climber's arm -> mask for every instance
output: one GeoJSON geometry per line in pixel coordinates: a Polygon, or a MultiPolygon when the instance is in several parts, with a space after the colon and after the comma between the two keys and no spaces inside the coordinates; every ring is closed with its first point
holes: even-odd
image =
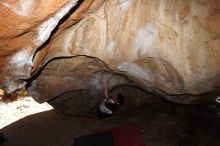
{"type": "Polygon", "coordinates": [[[104,91],[105,97],[109,98],[109,84],[108,86],[109,82],[110,81],[106,80],[104,82],[104,91]]]}

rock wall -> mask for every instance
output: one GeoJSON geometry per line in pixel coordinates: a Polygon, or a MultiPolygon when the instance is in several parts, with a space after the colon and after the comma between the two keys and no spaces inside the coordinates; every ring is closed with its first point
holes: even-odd
{"type": "Polygon", "coordinates": [[[86,0],[82,1],[78,0],[51,0],[47,1],[39,0],[21,0],[17,1],[13,0],[4,0],[0,2],[0,55],[1,59],[0,64],[0,70],[1,74],[0,81],[2,87],[11,92],[33,81],[29,89],[34,98],[40,102],[51,100],[68,91],[86,91],[87,96],[99,96],[103,95],[102,79],[112,76],[111,87],[125,84],[139,87],[147,91],[174,102],[183,103],[191,103],[214,98],[219,94],[220,80],[220,28],[220,2],[217,0],[181,0],[183,1],[169,0],[154,1],[148,0],[86,0]],[[102,75],[98,74],[102,71],[102,75]]]}

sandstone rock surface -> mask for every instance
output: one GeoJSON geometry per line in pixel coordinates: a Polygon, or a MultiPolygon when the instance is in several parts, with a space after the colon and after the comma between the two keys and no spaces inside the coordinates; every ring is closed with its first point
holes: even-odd
{"type": "MultiPolygon", "coordinates": [[[[141,88],[146,91],[165,98],[167,100],[179,103],[190,103],[203,101],[214,98],[219,95],[220,77],[220,4],[219,0],[191,0],[187,1],[165,0],[161,1],[141,0],[86,0],[82,1],[72,0],[51,0],[47,1],[21,0],[17,1],[13,0],[4,0],[0,2],[0,58],[0,74],[1,72],[0,83],[9,93],[29,83],[30,87],[29,89],[34,98],[40,102],[48,101],[62,96],[67,92],[73,92],[72,98],[79,96],[77,93],[85,95],[87,100],[103,95],[102,80],[111,76],[113,78],[110,86],[113,88],[120,85],[130,85],[141,88]]],[[[98,98],[94,101],[98,102],[98,98]]]]}

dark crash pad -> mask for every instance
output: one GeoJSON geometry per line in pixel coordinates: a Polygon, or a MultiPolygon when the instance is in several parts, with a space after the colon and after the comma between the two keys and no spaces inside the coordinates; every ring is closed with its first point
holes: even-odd
{"type": "Polygon", "coordinates": [[[127,125],[111,129],[102,130],[100,131],[96,131],[89,135],[78,137],[80,138],[76,138],[74,143],[73,146],[145,146],[144,141],[138,128],[137,125],[133,124],[128,124],[130,125],[127,125]]]}

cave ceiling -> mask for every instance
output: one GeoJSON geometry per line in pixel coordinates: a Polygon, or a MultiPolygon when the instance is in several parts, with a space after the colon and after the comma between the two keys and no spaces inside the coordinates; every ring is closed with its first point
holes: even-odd
{"type": "Polygon", "coordinates": [[[102,80],[109,78],[111,88],[122,85],[134,86],[156,95],[161,96],[167,100],[179,103],[191,103],[211,99],[219,95],[220,79],[220,2],[217,0],[191,0],[187,1],[165,0],[161,1],[143,0],[50,0],[46,1],[42,0],[1,0],[0,5],[0,83],[2,88],[11,93],[26,86],[33,97],[39,102],[49,101],[60,96],[78,96],[78,94],[85,96],[96,97],[103,96],[103,89],[102,80]]]}

